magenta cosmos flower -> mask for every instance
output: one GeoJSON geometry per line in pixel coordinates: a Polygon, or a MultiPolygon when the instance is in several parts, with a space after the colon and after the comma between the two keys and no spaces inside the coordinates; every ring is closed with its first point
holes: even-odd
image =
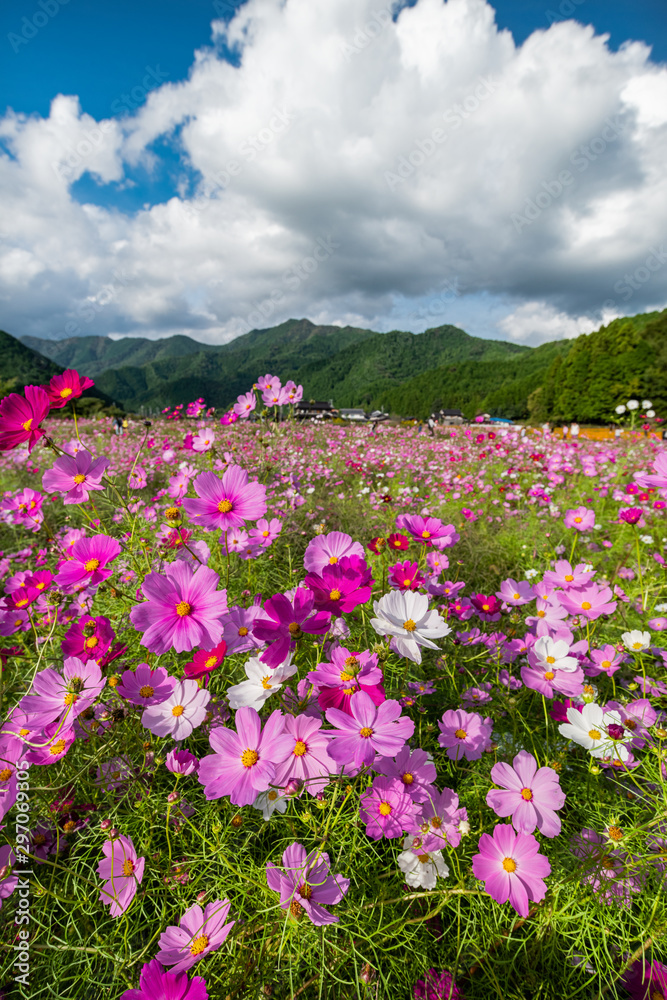
{"type": "Polygon", "coordinates": [[[204,979],[198,976],[189,981],[186,973],[175,974],[170,971],[165,971],[157,960],[153,958],[151,962],[144,964],[140,974],[140,984],[138,989],[128,989],[121,995],[120,1000],[208,1000],[209,996],[204,979]]]}
{"type": "Polygon", "coordinates": [[[366,825],[367,836],[375,841],[384,837],[391,839],[399,837],[405,832],[418,832],[416,823],[417,811],[416,805],[407,793],[405,787],[400,779],[383,775],[374,778],[372,786],[360,796],[360,818],[366,825]]]}
{"type": "Polygon", "coordinates": [[[558,836],[561,830],[561,822],[555,811],[563,807],[566,796],[560,787],[558,774],[551,767],[538,767],[534,755],[521,750],[514,758],[512,767],[503,762],[496,763],[491,771],[491,780],[502,788],[490,790],[486,797],[487,805],[503,818],[509,816],[516,832],[530,834],[537,828],[544,836],[552,838],[558,836]]]}
{"type": "Polygon", "coordinates": [[[204,910],[196,903],[181,916],[178,926],[170,925],[161,935],[158,943],[159,949],[156,959],[166,966],[173,966],[173,973],[185,971],[206,955],[220,947],[231,931],[235,921],[225,923],[231,906],[230,901],[226,899],[208,903],[204,910]]]}
{"type": "Polygon", "coordinates": [[[75,456],[63,455],[57,458],[52,468],[44,473],[42,483],[45,490],[50,493],[59,492],[64,494],[63,498],[63,504],[78,504],[88,500],[90,491],[104,490],[101,480],[109,464],[109,460],[105,458],[94,458],[87,450],[80,450],[75,456]]]}
{"type": "Polygon", "coordinates": [[[304,568],[311,573],[319,574],[326,565],[334,566],[345,556],[349,557],[356,556],[363,560],[364,550],[361,543],[353,541],[350,535],[343,532],[329,532],[328,534],[318,535],[309,542],[304,555],[304,568]]]}
{"type": "Polygon", "coordinates": [[[280,894],[280,905],[282,909],[289,909],[292,916],[297,919],[304,913],[313,924],[317,926],[338,922],[338,917],[330,913],[324,906],[338,903],[349,890],[350,880],[338,875],[331,875],[329,855],[325,852],[312,851],[308,855],[303,845],[295,842],[286,849],[282,857],[284,871],[268,861],[266,868],[268,886],[271,890],[280,894]]]}
{"type": "Polygon", "coordinates": [[[53,376],[47,385],[42,386],[48,397],[51,408],[55,409],[64,407],[71,400],[81,396],[84,391],[94,385],[93,381],[87,377],[82,378],[76,370],[68,369],[61,374],[53,376]]]}
{"type": "Polygon", "coordinates": [[[438,741],[441,746],[446,749],[449,759],[458,760],[464,757],[468,760],[479,759],[484,751],[490,747],[493,724],[491,718],[483,718],[476,713],[469,713],[462,709],[446,711],[438,724],[441,731],[438,741]]]}
{"type": "Polygon", "coordinates": [[[39,425],[49,412],[50,407],[48,395],[42,388],[30,385],[25,387],[23,397],[13,392],[0,401],[0,450],[9,450],[27,441],[30,452],[38,440],[43,436],[44,432],[39,425]]]}
{"type": "Polygon", "coordinates": [[[431,967],[424,980],[417,980],[413,988],[413,995],[416,1000],[465,1000],[450,973],[446,969],[439,973],[431,967]]]}
{"type": "Polygon", "coordinates": [[[165,765],[168,770],[174,774],[186,776],[198,771],[199,767],[199,760],[192,754],[185,750],[171,750],[167,755],[165,761],[165,765]]]}
{"type": "Polygon", "coordinates": [[[276,768],[293,753],[295,742],[293,736],[285,731],[284,719],[279,709],[273,712],[262,729],[258,713],[250,707],[243,707],[237,710],[235,718],[236,731],[222,727],[216,727],[209,735],[210,744],[215,752],[204,757],[200,762],[198,779],[204,786],[206,799],[217,799],[228,794],[232,803],[240,806],[252,804],[259,792],[266,791],[275,781],[276,768]]]}
{"type": "Polygon", "coordinates": [[[125,670],[122,675],[121,682],[116,688],[117,693],[123,698],[133,704],[145,706],[158,705],[164,702],[172,693],[176,683],[176,679],[170,676],[164,667],[157,667],[152,670],[146,662],[138,665],[135,671],[125,670]]]}
{"type": "Polygon", "coordinates": [[[229,466],[221,478],[213,472],[203,472],[194,480],[194,488],[198,496],[198,499],[185,499],[182,504],[193,522],[208,530],[221,529],[225,531],[229,528],[242,526],[245,521],[254,520],[263,517],[267,509],[266,498],[266,487],[256,482],[249,482],[247,472],[238,466],[229,466]]]}
{"type": "Polygon", "coordinates": [[[173,649],[177,652],[189,651],[201,645],[211,650],[221,640],[223,629],[221,618],[227,611],[226,591],[217,591],[218,575],[207,566],[201,565],[195,571],[188,562],[177,560],[166,567],[165,574],[149,573],[142,583],[142,591],[147,601],[132,608],[129,615],[136,630],[143,632],[141,643],[151,651],[161,654],[173,649]]]}
{"type": "Polygon", "coordinates": [[[142,725],[156,736],[165,737],[171,735],[177,742],[186,739],[204,721],[207,711],[206,707],[211,697],[210,691],[200,688],[195,680],[186,679],[175,684],[171,693],[163,703],[148,705],[142,716],[142,725]]]}
{"type": "Polygon", "coordinates": [[[105,881],[100,894],[100,901],[110,906],[110,917],[116,917],[125,912],[131,903],[143,878],[145,858],[138,857],[131,838],[120,835],[115,839],[105,842],[103,849],[104,858],[98,864],[97,875],[105,881]]]}
{"type": "Polygon", "coordinates": [[[31,747],[24,753],[24,757],[29,763],[41,766],[46,766],[56,763],[66,755],[76,736],[73,728],[65,728],[60,721],[56,720],[40,731],[32,731],[25,740],[26,746],[31,747]]]}
{"type": "Polygon", "coordinates": [[[192,660],[184,666],[184,673],[186,677],[197,680],[201,677],[206,677],[223,663],[227,650],[227,645],[224,639],[213,649],[208,651],[204,650],[198,650],[194,655],[192,660]]]}
{"type": "Polygon", "coordinates": [[[520,916],[527,917],[529,913],[529,899],[539,903],[547,893],[544,879],[551,873],[551,866],[547,858],[539,853],[539,843],[533,835],[516,833],[510,824],[497,824],[492,835],[482,834],[479,843],[479,853],[472,858],[473,874],[485,883],[485,890],[497,903],[502,904],[508,901],[520,916]]]}
{"type": "Polygon", "coordinates": [[[591,530],[595,524],[595,512],[583,506],[567,511],[564,518],[564,525],[569,528],[574,528],[579,531],[584,531],[591,530]]]}
{"type": "Polygon", "coordinates": [[[401,706],[396,700],[387,700],[377,707],[366,692],[360,691],[350,702],[350,714],[334,708],[326,709],[326,719],[339,731],[331,736],[328,753],[339,765],[352,764],[356,767],[372,764],[376,754],[390,758],[400,752],[406,741],[414,734],[414,721],[401,715],[401,706]]]}
{"type": "Polygon", "coordinates": [[[337,765],[328,754],[328,738],[321,730],[321,720],[303,715],[294,716],[286,715],[285,720],[285,733],[292,737],[292,752],[284,761],[276,766],[275,785],[283,789],[292,780],[304,785],[306,789],[311,795],[315,795],[326,787],[329,781],[329,774],[337,772],[337,765]]]}
{"type": "Polygon", "coordinates": [[[389,585],[392,589],[403,590],[417,590],[425,581],[425,577],[419,570],[417,562],[404,561],[396,564],[389,569],[388,578],[389,585]]]}
{"type": "Polygon", "coordinates": [[[84,660],[93,659],[99,662],[111,646],[116,634],[109,619],[103,616],[93,617],[89,615],[84,615],[70,626],[61,643],[61,647],[65,656],[70,657],[74,656],[84,660]]]}
{"type": "Polygon", "coordinates": [[[115,560],[122,550],[117,539],[102,534],[93,536],[81,538],[72,545],[68,558],[59,563],[55,583],[67,592],[76,588],[96,586],[111,575],[113,570],[108,564],[115,560]]]}
{"type": "Polygon", "coordinates": [[[336,564],[323,567],[320,573],[308,573],[305,578],[306,585],[314,595],[315,605],[319,611],[325,611],[339,616],[343,613],[351,612],[356,607],[365,603],[370,599],[372,587],[374,581],[369,568],[364,560],[356,556],[344,556],[336,564]]]}
{"type": "Polygon", "coordinates": [[[297,588],[292,601],[280,593],[267,600],[264,606],[264,614],[270,616],[257,618],[252,627],[253,634],[259,639],[269,643],[268,648],[261,654],[260,659],[271,667],[276,667],[283,663],[296,642],[304,633],[321,635],[328,631],[331,616],[325,612],[314,612],[315,595],[303,588],[297,588]]]}
{"type": "Polygon", "coordinates": [[[353,697],[360,691],[365,691],[377,706],[385,700],[385,692],[382,686],[383,674],[378,665],[378,657],[367,650],[354,653],[342,646],[337,646],[330,651],[331,662],[318,663],[316,670],[309,672],[308,678],[318,689],[318,703],[322,710],[332,707],[350,713],[350,704],[353,697]]]}

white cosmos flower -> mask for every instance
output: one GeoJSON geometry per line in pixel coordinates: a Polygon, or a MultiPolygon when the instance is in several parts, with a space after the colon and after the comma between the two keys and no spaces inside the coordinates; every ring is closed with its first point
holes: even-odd
{"type": "Polygon", "coordinates": [[[567,708],[568,723],[559,724],[559,732],[566,738],[574,741],[589,751],[593,757],[600,758],[616,757],[622,760],[627,760],[630,754],[622,741],[625,730],[619,713],[615,711],[604,711],[602,707],[593,702],[584,705],[581,713],[575,708],[567,708]],[[619,740],[609,734],[609,726],[618,727],[619,740]]]}
{"type": "Polygon", "coordinates": [[[426,595],[410,591],[391,591],[374,603],[374,610],[377,617],[371,619],[370,623],[378,634],[393,637],[394,645],[399,654],[417,663],[421,663],[421,645],[435,650],[439,647],[431,640],[449,635],[451,629],[444,621],[437,610],[429,610],[429,601],[426,595]]]}
{"type": "Polygon", "coordinates": [[[254,808],[262,812],[264,821],[268,821],[276,809],[281,813],[285,813],[288,805],[288,797],[283,794],[282,790],[274,789],[269,790],[259,793],[253,804],[254,808]]]}
{"type": "Polygon", "coordinates": [[[627,409],[631,411],[635,410],[639,408],[639,403],[636,399],[632,399],[627,402],[627,409]]]}
{"type": "Polygon", "coordinates": [[[281,688],[283,682],[294,674],[297,669],[296,664],[291,663],[291,653],[286,660],[273,670],[263,663],[256,657],[251,657],[245,665],[247,680],[230,687],[227,691],[230,707],[236,709],[243,707],[252,707],[258,712],[269,697],[281,688]]]}
{"type": "Polygon", "coordinates": [[[644,400],[642,403],[642,409],[647,410],[651,408],[653,403],[649,400],[644,400]]]}
{"type": "Polygon", "coordinates": [[[446,878],[449,874],[449,869],[442,857],[442,852],[438,850],[428,852],[413,848],[413,837],[407,837],[404,842],[404,850],[397,858],[400,870],[404,873],[406,883],[413,888],[422,888],[430,890],[435,888],[438,877],[446,878]]]}
{"type": "Polygon", "coordinates": [[[651,641],[650,633],[645,631],[634,630],[623,633],[621,637],[627,649],[633,652],[640,652],[649,648],[651,641]]]}
{"type": "Polygon", "coordinates": [[[536,640],[530,652],[530,659],[537,666],[545,670],[559,670],[567,672],[573,672],[577,670],[579,663],[576,657],[568,655],[570,651],[569,644],[564,640],[557,640],[549,636],[542,636],[536,640]]]}
{"type": "Polygon", "coordinates": [[[620,415],[621,415],[626,412],[626,407],[624,404],[620,404],[615,408],[615,412],[620,415]]]}
{"type": "Polygon", "coordinates": [[[654,418],[656,414],[654,410],[650,408],[646,410],[646,417],[650,418],[654,418]]]}

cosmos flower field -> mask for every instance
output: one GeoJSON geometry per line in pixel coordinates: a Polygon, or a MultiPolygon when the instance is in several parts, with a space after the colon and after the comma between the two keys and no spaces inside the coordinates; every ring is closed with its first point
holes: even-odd
{"type": "Polygon", "coordinates": [[[76,399],[90,381],[72,371],[0,401],[0,659],[0,994],[5,997],[153,1000],[485,998],[667,998],[667,714],[667,596],[663,526],[667,489],[667,453],[661,441],[638,434],[611,441],[559,440],[541,432],[474,426],[420,433],[414,426],[357,427],[274,421],[275,407],[299,400],[300,388],[267,374],[226,414],[214,414],[199,400],[118,435],[109,418],[75,420],[76,399]]]}

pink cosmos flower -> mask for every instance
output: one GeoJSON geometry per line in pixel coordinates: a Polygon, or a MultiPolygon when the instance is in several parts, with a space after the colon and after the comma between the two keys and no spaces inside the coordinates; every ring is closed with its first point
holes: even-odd
{"type": "Polygon", "coordinates": [[[116,688],[117,693],[132,704],[146,706],[162,704],[172,694],[177,680],[170,676],[164,667],[157,667],[152,670],[146,662],[138,665],[134,671],[128,670],[123,671],[121,682],[116,688]]]}
{"type": "Polygon", "coordinates": [[[330,615],[324,612],[314,612],[315,597],[311,592],[303,588],[297,588],[292,601],[283,595],[278,594],[266,601],[264,608],[265,617],[257,618],[252,627],[255,638],[271,643],[259,658],[272,667],[276,667],[285,660],[303,633],[321,635],[329,631],[330,615]]]}
{"type": "Polygon", "coordinates": [[[216,799],[228,794],[232,803],[239,806],[252,804],[259,792],[266,791],[275,781],[276,768],[293,753],[295,743],[292,735],[285,732],[285,724],[281,712],[277,710],[270,714],[263,731],[258,713],[250,707],[244,707],[237,710],[235,720],[237,732],[223,727],[217,727],[211,731],[209,739],[214,753],[201,759],[198,780],[204,786],[206,799],[216,799]]]}
{"type": "Polygon", "coordinates": [[[115,560],[122,550],[118,540],[107,535],[102,534],[83,538],[75,542],[71,548],[69,557],[58,564],[58,573],[54,580],[66,593],[81,587],[94,587],[112,575],[113,570],[108,564],[115,560]]]}
{"type": "Polygon", "coordinates": [[[82,378],[75,369],[67,369],[62,374],[53,376],[47,385],[42,386],[48,397],[51,408],[56,409],[62,408],[71,400],[81,396],[84,391],[94,385],[93,381],[87,377],[82,378]]]}
{"type": "Polygon", "coordinates": [[[42,479],[42,483],[45,490],[50,493],[59,492],[65,495],[62,498],[64,504],[78,504],[88,500],[90,492],[105,489],[101,482],[110,461],[103,457],[95,459],[87,450],[80,450],[75,457],[64,455],[57,458],[52,468],[45,472],[42,479]]]}
{"type": "Polygon", "coordinates": [[[37,441],[45,434],[39,425],[49,412],[50,406],[48,394],[40,387],[29,385],[24,388],[24,397],[12,392],[0,401],[0,450],[10,450],[27,441],[30,452],[37,441]]]}
{"type": "Polygon", "coordinates": [[[643,516],[643,511],[641,508],[631,507],[629,508],[621,509],[619,512],[619,520],[629,524],[637,524],[643,516]]]}
{"type": "Polygon", "coordinates": [[[206,677],[220,666],[224,661],[227,650],[226,640],[222,640],[214,649],[209,651],[203,650],[198,650],[194,655],[192,660],[184,666],[184,673],[186,677],[197,680],[201,677],[206,677]]]}
{"type": "Polygon", "coordinates": [[[408,746],[404,746],[395,757],[381,757],[376,760],[373,765],[374,770],[387,777],[397,779],[403,785],[403,789],[415,803],[426,802],[434,793],[433,783],[436,778],[436,768],[426,752],[418,748],[412,751],[408,746]]]}
{"type": "Polygon", "coordinates": [[[555,811],[563,807],[566,797],[560,787],[558,774],[551,767],[538,767],[533,755],[522,750],[514,758],[512,767],[503,762],[496,763],[491,771],[491,779],[501,789],[493,789],[488,792],[486,798],[487,805],[501,817],[511,816],[511,822],[518,833],[531,834],[537,827],[544,836],[554,838],[561,832],[561,822],[555,811]]]}
{"type": "Polygon", "coordinates": [[[449,788],[444,788],[440,793],[434,788],[430,793],[428,799],[421,806],[421,811],[417,819],[418,826],[423,839],[423,844],[427,850],[443,849],[446,845],[455,848],[460,844],[462,833],[462,824],[468,822],[467,809],[459,806],[458,795],[449,788]]]}
{"type": "Polygon", "coordinates": [[[416,1000],[465,1000],[463,995],[456,984],[452,975],[446,969],[439,973],[431,967],[424,980],[417,980],[413,988],[413,995],[416,1000]]]}
{"type": "Polygon", "coordinates": [[[192,449],[196,452],[201,453],[210,451],[215,442],[215,435],[213,431],[207,428],[200,428],[192,437],[192,449]]]}
{"type": "Polygon", "coordinates": [[[508,578],[502,582],[499,590],[495,595],[508,606],[517,607],[528,603],[535,597],[533,587],[528,581],[522,581],[518,582],[511,578],[508,578]]]}
{"type": "Polygon", "coordinates": [[[339,732],[330,739],[329,754],[339,765],[352,764],[356,767],[372,764],[376,754],[387,757],[397,754],[414,732],[414,722],[401,714],[401,706],[396,700],[387,700],[377,707],[366,692],[360,691],[350,702],[350,714],[335,708],[326,709],[326,718],[339,732]]]}
{"type": "Polygon", "coordinates": [[[314,595],[316,609],[339,616],[352,611],[356,607],[365,603],[370,599],[373,581],[369,567],[364,560],[356,556],[344,556],[335,565],[325,565],[319,574],[309,573],[305,578],[306,585],[314,595]]]}
{"type": "Polygon", "coordinates": [[[282,523],[278,518],[273,518],[269,521],[263,518],[257,521],[256,527],[251,529],[249,533],[249,537],[252,543],[260,545],[263,549],[269,546],[276,540],[282,529],[282,523]]]}
{"type": "Polygon", "coordinates": [[[579,588],[559,594],[560,602],[570,615],[583,616],[590,620],[595,620],[603,615],[611,615],[616,610],[617,602],[611,600],[612,592],[609,587],[599,587],[594,583],[590,583],[584,588],[579,588]]]}
{"type": "Polygon", "coordinates": [[[552,872],[548,859],[539,853],[539,843],[533,835],[520,833],[516,834],[510,824],[497,824],[492,835],[482,834],[479,843],[479,853],[472,858],[473,875],[485,882],[485,890],[497,903],[502,904],[509,900],[510,904],[520,916],[527,917],[529,913],[529,899],[539,903],[547,893],[544,879],[552,872]]]}
{"type": "Polygon", "coordinates": [[[34,677],[31,692],[21,699],[20,708],[28,716],[31,726],[42,727],[60,718],[62,722],[69,717],[68,726],[73,718],[92,705],[106,684],[98,664],[93,660],[83,661],[75,657],[70,657],[64,661],[62,674],[50,667],[38,672],[34,677]]]}
{"type": "Polygon", "coordinates": [[[396,522],[397,528],[406,530],[416,540],[425,545],[432,546],[439,550],[452,546],[458,542],[460,537],[452,524],[445,525],[437,518],[418,515],[398,515],[396,522]]]}
{"type": "Polygon", "coordinates": [[[100,893],[100,901],[106,905],[110,905],[110,916],[115,917],[122,915],[129,907],[143,878],[145,858],[138,857],[131,838],[121,835],[105,843],[102,848],[104,857],[99,863],[97,869],[97,875],[105,881],[100,893]]]}
{"type": "Polygon", "coordinates": [[[483,718],[476,713],[469,713],[462,709],[446,711],[442,717],[442,721],[438,723],[441,733],[438,739],[439,745],[446,749],[449,759],[458,760],[464,757],[468,760],[474,760],[479,759],[484,751],[490,747],[493,724],[491,718],[483,718]]]}
{"type": "Polygon", "coordinates": [[[248,419],[251,413],[256,407],[256,397],[254,391],[251,390],[246,393],[238,396],[237,401],[233,406],[233,411],[241,420],[248,419]]]}
{"type": "Polygon", "coordinates": [[[256,482],[249,482],[247,472],[238,466],[229,466],[221,478],[213,472],[203,472],[194,480],[194,489],[198,495],[198,499],[185,499],[182,504],[193,522],[209,530],[220,529],[224,531],[231,527],[239,527],[246,521],[259,519],[266,513],[266,487],[256,482]]]}
{"type": "Polygon", "coordinates": [[[667,996],[667,966],[657,961],[647,962],[644,958],[635,961],[628,972],[622,977],[621,982],[630,995],[631,1000],[665,1000],[667,996]]]}
{"type": "Polygon", "coordinates": [[[501,603],[495,595],[487,595],[479,593],[470,595],[470,602],[475,609],[479,618],[485,621],[500,621],[501,603]]]}
{"type": "Polygon", "coordinates": [[[164,737],[171,735],[177,742],[186,739],[204,721],[206,714],[206,707],[211,697],[210,691],[200,688],[196,681],[187,679],[176,683],[167,699],[159,704],[151,704],[144,711],[142,717],[142,725],[157,736],[164,737]]]}
{"type": "Polygon", "coordinates": [[[85,615],[71,625],[62,641],[61,646],[63,652],[66,657],[74,656],[84,660],[93,659],[99,662],[111,646],[115,637],[115,632],[108,618],[101,616],[93,617],[89,615],[85,615]]]}
{"type": "Polygon", "coordinates": [[[167,755],[165,761],[165,765],[170,772],[186,776],[196,772],[199,768],[199,759],[186,750],[171,750],[167,755]]]}
{"type": "Polygon", "coordinates": [[[405,590],[416,590],[423,585],[425,581],[425,577],[419,570],[417,562],[404,561],[406,562],[396,564],[389,569],[388,578],[389,585],[392,589],[405,590]]]}
{"type": "Polygon", "coordinates": [[[626,658],[624,653],[620,652],[612,645],[608,644],[599,649],[591,649],[588,654],[590,665],[586,668],[586,673],[590,678],[601,674],[605,674],[610,677],[619,670],[626,658]]]}
{"type": "Polygon", "coordinates": [[[311,795],[315,795],[324,790],[329,781],[329,775],[337,772],[337,765],[328,754],[328,738],[321,730],[322,722],[318,719],[310,718],[304,715],[292,716],[286,715],[285,720],[285,732],[292,737],[292,752],[286,760],[276,766],[275,785],[284,789],[290,781],[296,781],[304,786],[311,795]]]}
{"type": "Polygon", "coordinates": [[[364,555],[364,550],[361,544],[352,540],[351,536],[343,532],[331,532],[327,534],[318,535],[309,542],[304,555],[304,568],[311,573],[320,574],[324,567],[328,565],[332,566],[338,563],[343,556],[356,556],[363,561],[364,555]]]}
{"type": "Polygon", "coordinates": [[[140,985],[138,989],[128,989],[121,995],[120,1000],[208,1000],[209,996],[204,979],[197,976],[189,981],[186,973],[175,973],[164,970],[158,960],[154,959],[150,962],[143,965],[140,975],[140,985]]]}
{"type": "Polygon", "coordinates": [[[581,532],[591,530],[595,524],[595,512],[583,506],[567,511],[564,518],[564,523],[566,527],[575,529],[581,532]]]}
{"type": "Polygon", "coordinates": [[[280,894],[280,908],[289,909],[292,916],[297,919],[304,913],[315,926],[321,926],[332,923],[338,922],[338,917],[330,913],[322,904],[331,905],[338,903],[348,891],[351,880],[331,874],[329,855],[325,852],[312,851],[308,855],[303,845],[295,842],[286,849],[282,857],[284,872],[271,862],[266,865],[267,883],[271,890],[280,894]]]}
{"type": "Polygon", "coordinates": [[[543,576],[543,583],[550,587],[560,587],[566,590],[584,586],[591,582],[594,572],[583,563],[577,564],[574,568],[568,560],[557,560],[553,570],[546,571],[543,576]]]}
{"type": "Polygon", "coordinates": [[[319,663],[317,669],[309,672],[308,679],[319,688],[318,695],[318,702],[322,710],[332,707],[350,713],[350,704],[353,697],[360,691],[365,691],[377,706],[385,700],[385,693],[382,684],[383,676],[382,671],[378,666],[378,657],[367,650],[354,653],[342,646],[337,646],[329,652],[331,661],[319,663]]]}
{"type": "Polygon", "coordinates": [[[374,778],[372,786],[360,796],[360,818],[366,825],[366,834],[371,839],[378,840],[384,837],[391,839],[399,837],[405,832],[417,832],[416,822],[417,810],[414,802],[407,793],[405,786],[400,779],[382,775],[374,778]]]}
{"type": "Polygon", "coordinates": [[[283,389],[286,403],[294,404],[302,399],[303,395],[303,386],[301,385],[297,386],[292,380],[288,380],[283,389]]]}
{"type": "Polygon", "coordinates": [[[30,748],[25,752],[24,757],[29,763],[41,766],[47,766],[57,762],[65,756],[76,737],[74,729],[69,727],[65,728],[60,721],[56,719],[41,730],[34,730],[25,739],[26,745],[30,748]]]}
{"type": "Polygon", "coordinates": [[[221,617],[227,612],[226,591],[217,591],[218,575],[209,567],[202,565],[194,571],[190,564],[180,559],[166,566],[165,575],[153,572],[144,577],[142,592],[147,600],[131,609],[130,618],[135,628],[144,633],[140,642],[151,651],[161,654],[173,648],[177,652],[189,651],[199,645],[211,649],[222,639],[221,617]]]}
{"type": "Polygon", "coordinates": [[[173,966],[173,974],[186,971],[207,954],[218,949],[230,933],[235,921],[225,923],[231,906],[230,901],[218,899],[206,905],[204,911],[197,903],[190,907],[182,916],[177,926],[171,925],[161,934],[158,944],[159,950],[156,959],[166,966],[173,966]]]}
{"type": "Polygon", "coordinates": [[[643,488],[647,488],[654,487],[658,489],[662,489],[667,488],[667,453],[662,449],[657,455],[653,463],[654,474],[638,475],[634,478],[637,485],[643,488]]]}
{"type": "Polygon", "coordinates": [[[0,508],[7,513],[7,522],[17,526],[21,526],[33,531],[38,531],[43,522],[43,513],[42,508],[44,497],[39,493],[29,488],[25,488],[13,495],[6,495],[1,504],[0,508]]]}
{"type": "Polygon", "coordinates": [[[260,648],[264,645],[263,641],[254,636],[252,629],[256,620],[264,616],[264,611],[260,603],[256,603],[246,608],[239,606],[229,609],[227,613],[221,617],[221,623],[223,627],[227,648],[226,655],[230,655],[260,648]]]}
{"type": "Polygon", "coordinates": [[[553,698],[556,692],[569,697],[576,697],[583,692],[584,678],[583,671],[579,665],[573,670],[565,670],[559,669],[555,666],[536,666],[522,665],[521,670],[521,677],[525,686],[534,690],[548,698],[553,698]]]}

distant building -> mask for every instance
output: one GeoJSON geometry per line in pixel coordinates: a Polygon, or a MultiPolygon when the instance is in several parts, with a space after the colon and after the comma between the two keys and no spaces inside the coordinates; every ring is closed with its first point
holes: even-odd
{"type": "Polygon", "coordinates": [[[340,413],[340,418],[355,422],[363,422],[367,420],[365,410],[359,408],[341,408],[340,413]]]}
{"type": "Polygon", "coordinates": [[[339,416],[339,411],[333,407],[331,401],[327,402],[310,400],[302,400],[295,404],[294,413],[295,418],[301,420],[309,419],[314,420],[326,420],[339,416]]]}
{"type": "Polygon", "coordinates": [[[464,420],[463,412],[459,409],[441,409],[438,414],[440,422],[444,424],[462,424],[464,420]]]}

